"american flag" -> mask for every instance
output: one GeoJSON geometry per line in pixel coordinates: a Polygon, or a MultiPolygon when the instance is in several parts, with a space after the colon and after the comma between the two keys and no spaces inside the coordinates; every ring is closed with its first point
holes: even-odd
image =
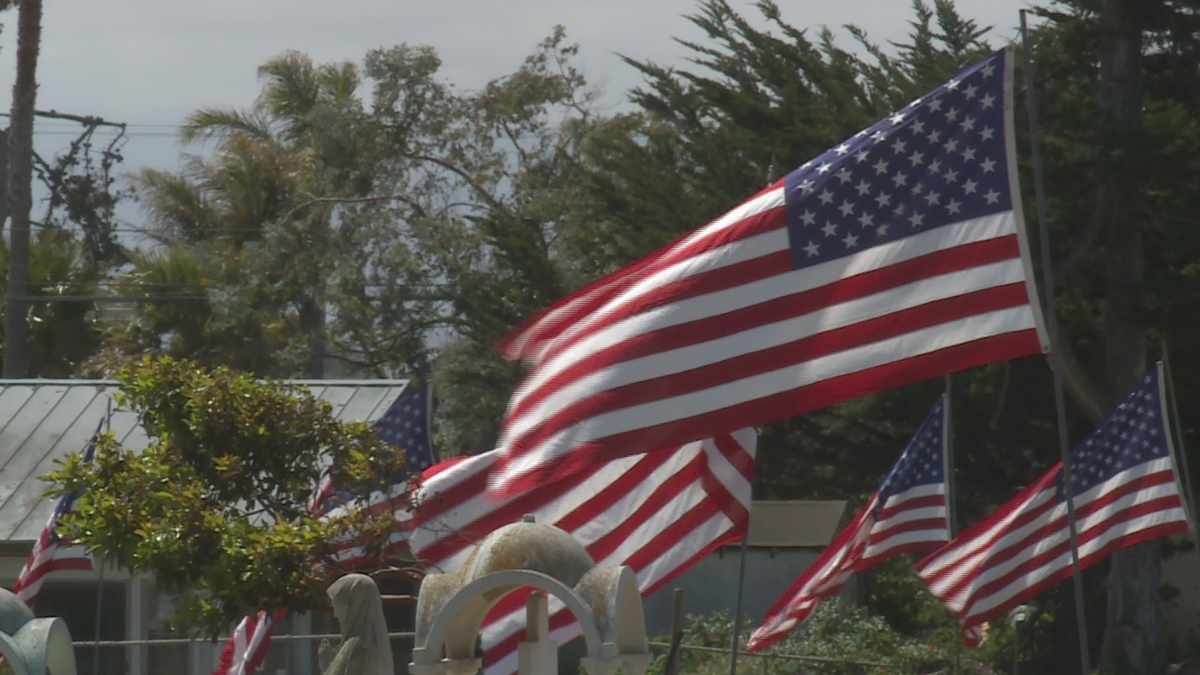
{"type": "MultiPolygon", "coordinates": [[[[411,472],[420,472],[434,463],[429,420],[430,387],[427,383],[408,394],[397,398],[373,425],[380,440],[404,449],[407,466],[411,472]]],[[[248,616],[243,618],[223,647],[221,657],[213,675],[251,675],[266,658],[275,624],[285,615],[282,611],[272,617],[261,611],[257,616],[248,616]]],[[[326,476],[322,481],[312,501],[311,508],[315,513],[328,514],[340,506],[354,501],[355,496],[336,487],[330,477],[326,476]]],[[[407,475],[397,482],[407,484],[407,475]]]]}
{"type": "Polygon", "coordinates": [[[1012,110],[1012,54],[1007,50],[994,54],[891,115],[818,156],[736,208],[680,240],[560,301],[501,345],[506,357],[528,363],[533,369],[510,400],[500,444],[504,456],[493,491],[513,493],[627,453],[672,446],[732,429],[797,415],[855,397],[977,365],[1045,352],[1047,344],[1036,302],[1017,186],[1012,110]]]}
{"type": "MultiPolygon", "coordinates": [[[[1180,496],[1163,401],[1161,364],[1070,454],[1080,569],[1088,568],[1112,552],[1143,541],[1189,530],[1180,496]]],[[[1072,575],[1072,558],[1061,462],[987,518],[966,529],[952,541],[917,564],[918,573],[934,594],[957,616],[964,631],[975,629],[1072,575]]]]}
{"type": "MultiPolygon", "coordinates": [[[[379,439],[404,450],[407,467],[410,473],[419,473],[433,464],[435,460],[431,438],[430,417],[430,388],[428,384],[424,384],[412,392],[396,399],[374,424],[374,430],[379,439]]],[[[311,509],[318,513],[327,513],[337,506],[354,500],[358,497],[334,485],[331,476],[327,475],[321,482],[311,504],[311,509]]],[[[407,484],[407,475],[396,479],[398,484],[407,484]]]]}
{"type": "MultiPolygon", "coordinates": [[[[72,545],[71,541],[59,537],[56,531],[62,517],[71,511],[80,495],[77,491],[61,495],[53,512],[35,544],[12,589],[13,593],[30,607],[34,606],[45,576],[53,572],[71,570],[91,572],[94,568],[93,558],[80,546],[72,545]]],[[[84,451],[82,458],[84,462],[91,462],[94,457],[96,440],[107,420],[102,419],[84,451]]]]}
{"type": "Polygon", "coordinates": [[[749,651],[759,651],[785,638],[787,634],[806,620],[824,599],[836,595],[851,575],[871,568],[886,557],[908,552],[925,551],[935,548],[949,539],[946,481],[946,440],[948,429],[944,396],[935,405],[877,491],[847,527],[838,535],[768,611],[764,624],[753,633],[748,643],[749,651]]]}
{"type": "MultiPolygon", "coordinates": [[[[756,434],[751,428],[682,446],[623,458],[590,467],[567,481],[542,486],[519,496],[495,500],[486,489],[499,452],[439,463],[426,472],[417,496],[417,509],[409,510],[407,500],[397,502],[396,516],[406,524],[394,533],[393,545],[406,544],[429,572],[454,572],[463,564],[472,546],[498,527],[519,521],[524,514],[533,514],[539,522],[557,525],[583,543],[597,565],[627,565],[635,571],[643,597],[658,589],[723,544],[739,540],[748,523],[756,434]]],[[[488,616],[483,627],[484,663],[488,675],[506,675],[517,672],[517,646],[524,638],[526,593],[513,593],[500,602],[488,616]]],[[[551,598],[550,630],[552,638],[561,644],[580,632],[570,613],[551,598]]]]}

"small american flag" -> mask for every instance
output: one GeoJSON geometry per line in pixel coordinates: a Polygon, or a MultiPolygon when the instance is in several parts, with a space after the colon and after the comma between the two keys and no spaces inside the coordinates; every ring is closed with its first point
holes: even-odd
{"type": "MultiPolygon", "coordinates": [[[[409,472],[420,472],[434,463],[429,422],[430,387],[426,383],[409,394],[397,398],[374,424],[375,432],[381,440],[404,450],[409,472]]],[[[260,610],[257,617],[245,616],[223,647],[220,662],[212,675],[249,675],[255,672],[266,657],[275,624],[287,614],[281,610],[273,618],[260,610]]],[[[337,488],[328,474],[322,481],[311,503],[311,509],[316,513],[324,515],[355,500],[355,495],[337,488]]],[[[408,481],[406,475],[398,480],[408,481]]]]}
{"type": "Polygon", "coordinates": [[[820,555],[800,576],[768,612],[764,624],[752,634],[748,644],[749,651],[758,651],[785,638],[789,632],[805,621],[823,600],[838,593],[851,574],[869,569],[885,558],[907,552],[931,550],[949,539],[947,515],[946,474],[946,437],[947,427],[944,396],[935,405],[877,491],[848,527],[839,533],[820,555]]]}
{"type": "MultiPolygon", "coordinates": [[[[1070,456],[1080,569],[1085,569],[1115,551],[1143,541],[1188,530],[1188,521],[1180,496],[1162,393],[1162,367],[1160,363],[1070,456]]],[[[1072,558],[1061,462],[986,519],[975,524],[918,564],[918,572],[930,589],[959,619],[965,634],[1071,576],[1072,558]]]]}
{"type": "MultiPolygon", "coordinates": [[[[30,556],[20,572],[12,590],[16,596],[32,608],[35,603],[45,576],[53,572],[70,570],[91,571],[95,568],[93,558],[80,546],[72,545],[71,541],[59,537],[56,531],[62,517],[71,511],[80,495],[77,491],[61,495],[48,522],[35,543],[30,556]]],[[[94,457],[96,440],[107,420],[102,419],[84,451],[82,460],[90,463],[94,457]]]]}
{"type": "MultiPolygon", "coordinates": [[[[429,410],[430,404],[430,387],[425,383],[412,392],[396,399],[379,419],[374,422],[375,434],[383,441],[404,450],[408,473],[419,473],[434,464],[435,458],[432,447],[429,410]]],[[[335,486],[331,475],[327,474],[322,480],[312,500],[310,507],[315,513],[325,514],[337,507],[354,501],[357,496],[335,486]]],[[[396,477],[395,483],[407,483],[407,476],[396,477]]]]}
{"type": "Polygon", "coordinates": [[[501,345],[506,357],[531,365],[532,371],[511,398],[499,446],[504,454],[493,491],[517,492],[598,462],[804,413],[864,395],[965,368],[1043,352],[1047,346],[1032,281],[1020,207],[1012,117],[1012,53],[1002,50],[796,169],[743,204],[660,251],[586,287],[552,307],[501,345]]]}

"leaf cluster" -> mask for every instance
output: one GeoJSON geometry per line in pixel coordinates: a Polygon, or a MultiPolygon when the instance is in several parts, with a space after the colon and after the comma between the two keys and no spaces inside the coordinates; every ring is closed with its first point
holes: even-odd
{"type": "Polygon", "coordinates": [[[327,403],[314,398],[307,390],[220,368],[206,370],[190,362],[165,358],[133,362],[118,372],[118,404],[136,412],[150,444],[140,452],[121,446],[109,432],[100,436],[92,464],[74,456],[45,478],[60,485],[53,493],[80,492],[76,508],[63,522],[68,534],[100,556],[134,572],[151,574],[163,590],[188,594],[179,622],[214,636],[249,611],[281,609],[300,612],[324,604],[323,589],[331,574],[339,569],[338,546],[349,542],[366,543],[365,559],[379,561],[386,538],[377,535],[394,527],[392,509],[319,517],[310,505],[326,472],[348,494],[405,500],[406,474],[403,453],[377,439],[368,425],[338,421],[327,403]]]}

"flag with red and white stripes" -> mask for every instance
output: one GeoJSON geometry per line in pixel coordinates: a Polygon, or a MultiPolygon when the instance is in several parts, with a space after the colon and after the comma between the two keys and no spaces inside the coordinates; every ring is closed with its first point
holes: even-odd
{"type": "MultiPolygon", "coordinates": [[[[1114,551],[1154,538],[1185,532],[1190,528],[1179,490],[1162,389],[1162,374],[1160,363],[1087,439],[1070,454],[1080,569],[1086,569],[1114,551]]],[[[966,529],[952,541],[917,564],[918,572],[933,593],[958,617],[964,632],[977,629],[985,622],[1004,613],[1072,575],[1072,554],[1061,462],[990,516],[966,529]]]]}
{"type": "MultiPolygon", "coordinates": [[[[79,492],[70,492],[60,497],[53,512],[35,544],[12,589],[13,593],[30,607],[34,606],[45,578],[50,573],[61,571],[91,571],[95,568],[93,558],[81,546],[73,545],[71,540],[59,537],[56,531],[62,517],[72,510],[79,496],[79,492]]],[[[107,421],[102,419],[84,451],[82,458],[84,462],[91,462],[94,458],[96,437],[107,421]]]]}
{"type": "Polygon", "coordinates": [[[239,623],[224,647],[214,675],[250,675],[260,668],[267,656],[271,637],[275,623],[282,619],[286,610],[278,610],[273,617],[264,611],[260,611],[254,616],[247,616],[239,623]]]}
{"type": "Polygon", "coordinates": [[[837,594],[851,574],[869,569],[885,558],[903,553],[932,550],[949,539],[946,480],[948,423],[944,395],[935,405],[877,491],[852,521],[825,549],[768,611],[763,625],[753,633],[748,643],[749,651],[759,651],[783,639],[810,616],[823,600],[837,594]]]}
{"type": "MultiPolygon", "coordinates": [[[[405,503],[396,514],[409,524],[394,535],[396,544],[405,539],[413,553],[430,572],[453,572],[462,565],[472,546],[494,530],[532,513],[538,522],[556,525],[580,541],[598,565],[627,565],[635,572],[643,597],[658,589],[723,544],[739,540],[748,525],[756,434],[751,428],[675,448],[621,458],[588,468],[569,481],[542,486],[521,495],[497,500],[486,489],[498,457],[498,452],[439,463],[426,472],[413,511],[405,503]]],[[[484,661],[488,675],[505,675],[516,672],[517,646],[525,634],[525,595],[518,592],[507,597],[490,612],[483,629],[484,661]]],[[[552,637],[561,644],[579,633],[572,615],[552,598],[550,624],[552,637]]]]}
{"type": "Polygon", "coordinates": [[[503,452],[492,491],[516,493],[621,455],[677,445],[744,426],[765,423],[956,370],[1043,352],[1048,349],[1034,290],[1017,183],[1012,111],[1012,54],[1005,49],[805,164],[726,214],[658,252],[592,284],[555,305],[500,346],[505,356],[533,367],[510,400],[498,448],[503,452]]]}

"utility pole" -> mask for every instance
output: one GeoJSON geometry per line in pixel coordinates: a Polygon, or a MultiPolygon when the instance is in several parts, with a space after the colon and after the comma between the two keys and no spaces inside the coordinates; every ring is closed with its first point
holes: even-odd
{"type": "Polygon", "coordinates": [[[4,378],[25,378],[28,374],[28,357],[29,327],[27,321],[30,273],[29,260],[32,165],[33,118],[36,99],[36,70],[40,44],[42,0],[19,0],[18,39],[16,58],[17,73],[14,85],[10,127],[8,135],[8,179],[7,202],[11,220],[10,231],[9,276],[5,328],[5,353],[3,373],[4,378]]]}

